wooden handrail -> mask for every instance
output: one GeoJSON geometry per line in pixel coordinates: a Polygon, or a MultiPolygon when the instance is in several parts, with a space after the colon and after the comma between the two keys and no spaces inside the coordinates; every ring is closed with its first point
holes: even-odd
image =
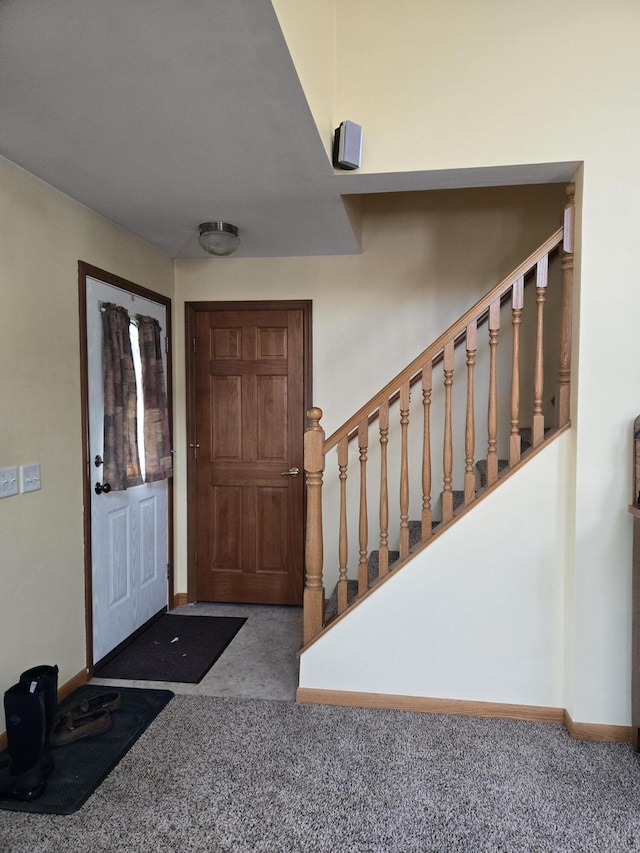
{"type": "MultiPolygon", "coordinates": [[[[489,309],[487,308],[476,320],[476,329],[480,329],[489,320],[489,309]]],[[[525,287],[535,278],[535,265],[521,278],[525,287]]],[[[427,363],[426,361],[421,369],[411,378],[409,383],[410,389],[421,381],[421,375],[427,363]]],[[[454,350],[466,340],[467,329],[456,335],[454,342],[454,350]]],[[[432,358],[432,368],[442,363],[444,356],[444,348],[432,358]]],[[[388,402],[391,407],[401,398],[399,389],[389,397],[388,402]]],[[[500,307],[507,303],[510,297],[508,286],[500,298],[500,307]]],[[[379,418],[377,409],[368,416],[369,427],[379,418]]],[[[348,444],[358,435],[358,426],[347,435],[348,444]]],[[[559,250],[559,244],[549,252],[550,260],[559,250]]]]}
{"type": "MultiPolygon", "coordinates": [[[[419,381],[420,373],[425,363],[434,360],[444,349],[445,345],[453,339],[455,347],[464,340],[467,326],[475,319],[479,325],[488,318],[490,306],[496,299],[500,299],[520,277],[524,276],[544,258],[563,242],[565,228],[561,227],[512,272],[495,286],[419,355],[402,371],[388,383],[328,438],[324,442],[323,451],[326,455],[343,437],[350,438],[352,433],[357,434],[357,429],[363,421],[370,422],[370,416],[373,411],[378,409],[383,401],[392,397],[407,380],[412,384],[419,381]]],[[[373,420],[378,416],[376,411],[373,420]]]]}

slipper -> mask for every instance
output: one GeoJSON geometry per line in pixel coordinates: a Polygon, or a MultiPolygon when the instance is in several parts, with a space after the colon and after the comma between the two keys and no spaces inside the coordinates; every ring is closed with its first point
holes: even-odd
{"type": "Polygon", "coordinates": [[[69,715],[59,717],[51,734],[49,743],[51,747],[58,747],[66,745],[80,739],[108,731],[112,726],[113,722],[109,711],[101,709],[84,716],[80,716],[73,718],[69,715]]]}
{"type": "Polygon", "coordinates": [[[121,707],[121,694],[115,691],[98,694],[70,707],[64,709],[58,713],[58,718],[67,717],[75,719],[81,716],[85,716],[95,711],[102,710],[113,712],[121,707]]]}

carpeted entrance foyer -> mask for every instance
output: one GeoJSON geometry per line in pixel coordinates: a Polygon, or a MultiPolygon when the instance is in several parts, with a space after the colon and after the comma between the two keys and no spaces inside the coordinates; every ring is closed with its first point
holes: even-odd
{"type": "Polygon", "coordinates": [[[248,617],[248,622],[200,684],[145,684],[172,689],[177,694],[78,812],[65,816],[0,813],[0,852],[5,853],[194,853],[459,853],[610,853],[640,850],[640,760],[629,746],[571,740],[562,726],[389,711],[295,705],[293,701],[301,620],[296,608],[247,608],[231,605],[200,605],[176,611],[248,617]]]}
{"type": "Polygon", "coordinates": [[[504,851],[510,853],[560,853],[634,851],[640,849],[640,766],[629,746],[573,741],[560,726],[402,712],[298,705],[289,702],[176,695],[80,811],[67,817],[0,813],[0,848],[5,853],[60,853],[64,852],[183,853],[230,851],[237,853],[397,853],[413,851],[504,851]]]}

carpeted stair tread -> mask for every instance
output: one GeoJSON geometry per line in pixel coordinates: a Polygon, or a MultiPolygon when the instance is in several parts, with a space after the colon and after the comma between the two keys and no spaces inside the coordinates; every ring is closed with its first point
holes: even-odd
{"type": "Polygon", "coordinates": [[[422,537],[422,525],[421,521],[417,520],[409,520],[409,547],[410,549],[421,541],[422,537]]]}
{"type": "MultiPolygon", "coordinates": [[[[370,551],[368,563],[368,582],[370,587],[377,579],[379,574],[379,550],[370,551]]],[[[399,552],[390,550],[388,553],[388,565],[390,566],[399,559],[399,552]]]]}
{"type": "MultiPolygon", "coordinates": [[[[378,577],[378,551],[370,552],[368,563],[368,585],[371,586],[378,577]]],[[[331,618],[337,613],[338,605],[338,584],[334,588],[333,592],[326,605],[325,612],[325,621],[331,618]]],[[[347,581],[347,602],[349,603],[358,595],[358,583],[357,579],[351,579],[347,581]]],[[[398,559],[399,553],[389,551],[389,564],[398,559]]]]}
{"type": "MultiPolygon", "coordinates": [[[[368,586],[370,587],[377,581],[379,574],[379,550],[374,550],[369,553],[367,568],[368,570],[368,586]]],[[[325,621],[331,618],[337,613],[338,591],[337,583],[330,598],[328,599],[325,610],[325,621]]],[[[347,600],[349,604],[358,594],[358,583],[357,579],[351,579],[347,581],[347,600]]],[[[389,567],[399,559],[399,551],[388,551],[388,557],[389,567]]]]}
{"type": "MultiPolygon", "coordinates": [[[[487,459],[483,459],[476,462],[476,468],[480,475],[480,486],[483,487],[487,484],[487,459]]],[[[509,466],[509,460],[505,459],[498,459],[498,475],[509,466]]]]}
{"type": "MultiPolygon", "coordinates": [[[[337,614],[338,606],[338,585],[336,585],[331,596],[326,603],[325,612],[325,621],[327,621],[337,614]]],[[[347,580],[347,601],[350,602],[356,597],[358,590],[358,580],[347,580]]]]}
{"type": "Polygon", "coordinates": [[[521,451],[524,451],[532,446],[532,428],[529,427],[520,429],[521,445],[521,451]]]}
{"type": "MultiPolygon", "coordinates": [[[[532,428],[527,427],[520,429],[521,445],[521,453],[531,449],[532,445],[532,428]]],[[[476,467],[480,475],[480,488],[486,487],[487,482],[487,459],[481,459],[476,462],[476,467]]],[[[509,461],[505,459],[498,459],[498,472],[499,474],[509,466],[509,461]]],[[[545,437],[552,431],[553,427],[547,427],[544,431],[545,437]]]]}
{"type": "MultiPolygon", "coordinates": [[[[373,550],[369,553],[368,562],[368,584],[370,588],[377,581],[379,573],[379,550],[373,550]]],[[[409,546],[410,550],[422,541],[422,522],[418,520],[409,520],[409,546]]],[[[325,622],[337,614],[337,583],[325,607],[325,622]]],[[[347,599],[349,603],[357,596],[358,588],[358,583],[356,579],[350,579],[347,585],[347,599]]],[[[454,490],[454,510],[463,505],[464,501],[464,492],[454,490]]],[[[399,558],[399,551],[389,550],[388,555],[388,563],[390,569],[399,558]]],[[[441,524],[441,520],[434,520],[432,524],[432,531],[441,524]]]]}
{"type": "MultiPolygon", "coordinates": [[[[532,427],[520,428],[521,446],[521,451],[524,451],[532,447],[532,427]]],[[[546,427],[544,430],[544,435],[545,437],[552,431],[553,427],[546,427]]]]}
{"type": "MultiPolygon", "coordinates": [[[[453,510],[454,512],[458,509],[464,505],[464,490],[452,490],[453,500],[453,510]]],[[[442,500],[443,491],[439,494],[442,500]]],[[[438,524],[441,522],[437,522],[438,524]]]]}

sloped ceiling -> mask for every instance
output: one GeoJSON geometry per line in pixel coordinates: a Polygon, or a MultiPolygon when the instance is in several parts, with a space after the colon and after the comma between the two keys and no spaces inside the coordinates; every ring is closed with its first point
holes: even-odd
{"type": "MultiPolygon", "coordinates": [[[[221,218],[241,228],[241,247],[235,257],[342,254],[360,251],[340,194],[488,184],[487,176],[424,173],[344,176],[335,174],[320,139],[270,0],[0,0],[0,154],[173,257],[206,257],[196,242],[198,223],[221,218]]],[[[518,183],[518,174],[495,174],[491,183],[518,183]]],[[[557,179],[565,180],[566,167],[557,179]]]]}

